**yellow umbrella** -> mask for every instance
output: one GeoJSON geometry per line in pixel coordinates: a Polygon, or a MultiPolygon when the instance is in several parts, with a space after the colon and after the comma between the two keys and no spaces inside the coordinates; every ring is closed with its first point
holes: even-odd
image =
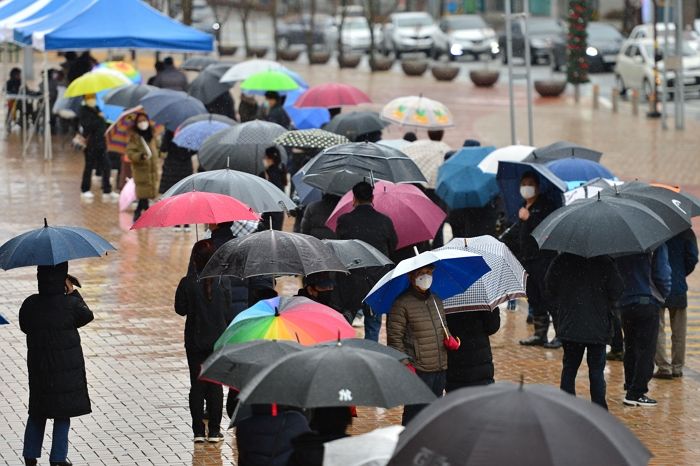
{"type": "Polygon", "coordinates": [[[86,73],[73,81],[68,87],[65,93],[65,97],[75,97],[90,94],[95,94],[101,91],[130,84],[132,83],[126,76],[119,72],[108,69],[100,69],[86,73]]]}

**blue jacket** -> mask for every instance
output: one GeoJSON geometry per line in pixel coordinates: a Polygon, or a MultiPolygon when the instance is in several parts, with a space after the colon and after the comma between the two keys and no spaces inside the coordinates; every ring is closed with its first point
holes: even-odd
{"type": "Polygon", "coordinates": [[[692,273],[698,261],[698,248],[696,236],[692,229],[688,229],[669,240],[666,244],[668,250],[669,262],[671,269],[672,284],[670,294],[667,299],[666,306],[673,308],[683,308],[687,307],[687,293],[688,289],[686,277],[692,273]]]}
{"type": "Polygon", "coordinates": [[[668,251],[666,245],[662,244],[651,254],[638,254],[620,257],[615,261],[624,282],[624,291],[618,302],[618,307],[647,303],[655,303],[661,306],[671,291],[671,269],[668,257],[668,251]]]}

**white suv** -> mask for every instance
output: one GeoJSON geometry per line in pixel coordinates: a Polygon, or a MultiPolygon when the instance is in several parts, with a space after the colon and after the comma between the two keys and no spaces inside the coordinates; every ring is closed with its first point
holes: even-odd
{"type": "Polygon", "coordinates": [[[435,38],[440,32],[432,17],[428,14],[423,12],[406,12],[402,13],[394,13],[390,15],[389,21],[384,27],[384,48],[385,52],[394,52],[397,58],[400,58],[401,54],[405,52],[424,52],[430,56],[433,54],[433,49],[435,45],[435,38]]]}

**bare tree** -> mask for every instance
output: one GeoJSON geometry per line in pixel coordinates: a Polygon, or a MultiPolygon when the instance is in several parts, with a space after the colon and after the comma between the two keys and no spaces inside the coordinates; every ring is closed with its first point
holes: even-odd
{"type": "Polygon", "coordinates": [[[310,13],[307,32],[306,37],[306,41],[307,55],[310,56],[313,51],[314,44],[315,40],[315,20],[317,4],[316,5],[316,0],[309,0],[309,7],[310,13]]]}
{"type": "Polygon", "coordinates": [[[241,23],[243,37],[246,54],[249,53],[250,48],[250,44],[248,27],[248,23],[251,14],[257,2],[254,0],[240,0],[237,6],[238,6],[241,23]]]}
{"type": "Polygon", "coordinates": [[[274,45],[274,52],[275,60],[279,59],[278,58],[278,38],[279,40],[278,31],[278,4],[277,0],[271,0],[270,5],[270,12],[272,20],[273,35],[274,45]]]}
{"type": "Polygon", "coordinates": [[[370,44],[369,57],[371,68],[372,70],[374,68],[375,56],[377,49],[375,41],[375,32],[374,25],[396,9],[398,5],[398,0],[392,0],[390,4],[385,4],[386,7],[383,11],[382,7],[381,0],[365,0],[364,5],[364,14],[368,24],[370,35],[370,44]]]}
{"type": "Polygon", "coordinates": [[[182,16],[182,22],[187,25],[192,25],[192,0],[182,0],[181,5],[183,15],[182,16]]]}
{"type": "Polygon", "coordinates": [[[206,0],[213,13],[215,21],[218,25],[218,29],[215,30],[215,35],[218,42],[221,42],[221,31],[224,25],[228,20],[235,7],[233,2],[224,0],[206,0]]]}
{"type": "Polygon", "coordinates": [[[347,13],[347,0],[341,0],[340,9],[341,9],[340,16],[340,21],[338,25],[338,36],[337,41],[338,55],[338,59],[339,63],[342,63],[344,58],[343,36],[343,30],[347,13]]]}

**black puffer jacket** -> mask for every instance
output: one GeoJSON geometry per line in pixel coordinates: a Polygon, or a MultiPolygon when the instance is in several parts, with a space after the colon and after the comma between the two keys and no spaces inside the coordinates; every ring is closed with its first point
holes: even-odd
{"type": "Polygon", "coordinates": [[[82,134],[87,140],[85,151],[90,155],[95,154],[99,154],[106,151],[105,131],[107,130],[107,123],[103,116],[100,115],[101,110],[97,107],[89,107],[85,105],[79,109],[79,123],[82,128],[82,134]]]}
{"type": "Polygon", "coordinates": [[[500,312],[498,308],[490,312],[477,311],[447,314],[447,324],[451,334],[460,339],[461,343],[459,350],[448,352],[447,389],[451,391],[462,387],[494,383],[494,368],[489,336],[497,332],[500,327],[500,312]]]}
{"type": "Polygon", "coordinates": [[[337,205],[340,199],[339,197],[331,194],[324,194],[321,200],[309,204],[304,211],[303,217],[301,223],[301,233],[310,235],[320,239],[336,239],[336,233],[326,226],[326,222],[337,205]]]}
{"type": "Polygon", "coordinates": [[[91,413],[91,405],[88,393],[85,365],[80,336],[77,329],[91,322],[94,317],[77,290],[67,296],[65,292],[65,280],[68,269],[67,262],[54,266],[39,266],[37,275],[39,288],[39,293],[28,297],[23,303],[19,312],[19,322],[21,330],[26,334],[27,348],[27,361],[29,381],[29,414],[38,418],[67,418],[80,416],[91,413]]]}
{"type": "Polygon", "coordinates": [[[193,174],[192,156],[194,152],[176,145],[172,141],[174,137],[174,133],[169,130],[164,133],[161,144],[160,151],[167,154],[164,161],[161,179],[158,193],[163,194],[175,184],[184,178],[193,174]]]}
{"type": "Polygon", "coordinates": [[[323,466],[324,447],[325,443],[349,436],[346,434],[333,433],[323,434],[315,431],[305,433],[295,438],[292,442],[294,449],[287,466],[323,466]]]}
{"type": "Polygon", "coordinates": [[[362,204],[357,206],[351,211],[340,216],[337,223],[336,234],[339,239],[358,239],[366,242],[373,246],[389,258],[394,253],[398,241],[395,229],[392,220],[387,216],[374,209],[374,207],[368,204],[362,204]]]}
{"type": "MultiPolygon", "coordinates": [[[[293,450],[292,439],[310,431],[307,420],[304,415],[297,411],[284,411],[273,417],[270,413],[262,415],[255,415],[241,421],[237,424],[236,439],[239,455],[238,466],[286,466],[293,450]]],[[[256,408],[254,404],[253,408],[254,412],[256,408]]]]}

